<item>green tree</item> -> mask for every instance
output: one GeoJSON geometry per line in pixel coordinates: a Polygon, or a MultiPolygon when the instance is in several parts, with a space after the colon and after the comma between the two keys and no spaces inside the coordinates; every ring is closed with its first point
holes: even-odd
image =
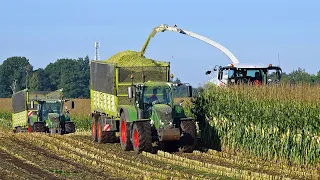
{"type": "Polygon", "coordinates": [[[15,57],[10,57],[5,60],[1,66],[0,64],[0,83],[1,81],[0,88],[0,97],[11,97],[13,92],[15,92],[23,89],[26,88],[27,78],[26,79],[27,75],[31,73],[33,68],[29,62],[29,60],[25,57],[13,56],[15,57]]]}
{"type": "Polygon", "coordinates": [[[44,69],[40,68],[32,72],[32,74],[28,77],[30,77],[29,79],[28,88],[32,90],[39,91],[45,91],[50,90],[50,81],[49,81],[47,76],[44,71],[44,69]]]}
{"type": "Polygon", "coordinates": [[[48,89],[53,91],[58,89],[63,88],[65,97],[70,98],[89,98],[89,88],[90,72],[89,57],[87,56],[84,58],[78,58],[77,60],[73,59],[59,59],[54,63],[50,63],[45,69],[45,73],[49,80],[49,84],[48,89]]]}

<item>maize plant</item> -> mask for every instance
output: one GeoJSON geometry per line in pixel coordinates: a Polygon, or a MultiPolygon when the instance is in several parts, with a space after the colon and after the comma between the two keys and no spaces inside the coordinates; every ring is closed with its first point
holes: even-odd
{"type": "Polygon", "coordinates": [[[320,86],[297,85],[293,87],[288,85],[254,87],[241,85],[227,88],[220,88],[208,83],[196,98],[192,109],[199,122],[202,140],[212,148],[218,148],[220,147],[231,150],[242,150],[269,160],[282,160],[300,165],[314,165],[320,162],[320,86]]]}

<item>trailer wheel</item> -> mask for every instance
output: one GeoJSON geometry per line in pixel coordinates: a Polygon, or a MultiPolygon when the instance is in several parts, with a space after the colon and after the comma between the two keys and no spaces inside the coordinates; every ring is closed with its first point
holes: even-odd
{"type": "Polygon", "coordinates": [[[92,137],[92,141],[95,142],[97,142],[98,141],[97,136],[97,121],[95,117],[93,117],[92,120],[91,128],[92,132],[92,136],[90,137],[92,137]]]}
{"type": "Polygon", "coordinates": [[[70,122],[65,122],[65,132],[66,134],[70,133],[74,133],[75,131],[75,126],[74,122],[72,122],[68,121],[70,122]]]}
{"type": "Polygon", "coordinates": [[[132,150],[132,144],[130,140],[130,135],[131,129],[130,125],[131,125],[130,123],[126,122],[126,118],[124,113],[121,113],[120,120],[120,142],[122,150],[127,151],[132,150]]]}
{"type": "Polygon", "coordinates": [[[183,152],[190,153],[191,153],[194,151],[196,142],[196,127],[194,122],[192,121],[181,121],[180,125],[182,133],[182,137],[180,139],[180,146],[183,152]]]}
{"type": "Polygon", "coordinates": [[[102,144],[103,143],[112,143],[116,142],[117,139],[116,134],[117,133],[113,132],[103,131],[103,124],[102,119],[100,116],[99,119],[97,126],[97,135],[98,143],[102,144]]]}
{"type": "Polygon", "coordinates": [[[22,128],[23,127],[20,126],[16,127],[14,132],[17,133],[21,133],[22,132],[22,128]]]}
{"type": "Polygon", "coordinates": [[[45,124],[42,122],[35,122],[33,125],[33,132],[45,132],[46,128],[45,130],[45,124]]]}
{"type": "Polygon", "coordinates": [[[144,122],[135,122],[133,126],[132,135],[132,140],[133,148],[136,153],[141,153],[142,151],[151,152],[152,150],[152,139],[151,126],[148,120],[144,122]]]}

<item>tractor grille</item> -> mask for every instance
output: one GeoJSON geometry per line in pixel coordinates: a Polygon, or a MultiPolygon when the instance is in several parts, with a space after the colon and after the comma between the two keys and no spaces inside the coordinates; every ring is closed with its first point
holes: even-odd
{"type": "Polygon", "coordinates": [[[49,114],[48,117],[51,121],[55,123],[59,123],[60,119],[59,121],[59,115],[57,114],[49,114]]]}

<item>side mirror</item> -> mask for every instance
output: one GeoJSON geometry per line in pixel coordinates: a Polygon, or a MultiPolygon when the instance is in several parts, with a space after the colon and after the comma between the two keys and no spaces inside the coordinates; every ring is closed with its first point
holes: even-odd
{"type": "Polygon", "coordinates": [[[72,101],[71,104],[71,109],[74,109],[75,105],[74,101],[72,101]]]}
{"type": "Polygon", "coordinates": [[[281,79],[281,74],[279,70],[276,71],[276,72],[278,79],[281,79]]]}
{"type": "Polygon", "coordinates": [[[211,74],[211,71],[206,71],[205,75],[206,74],[207,75],[211,74]]]}
{"type": "Polygon", "coordinates": [[[223,71],[220,70],[218,73],[218,79],[221,80],[222,80],[223,75],[223,71]]]}
{"type": "Polygon", "coordinates": [[[133,98],[133,91],[132,86],[129,86],[128,89],[128,98],[131,99],[133,98]]]}
{"type": "Polygon", "coordinates": [[[30,103],[31,109],[34,109],[34,101],[31,101],[31,105],[30,103]]]}
{"type": "Polygon", "coordinates": [[[191,92],[193,91],[192,86],[188,85],[187,88],[187,95],[188,97],[192,97],[193,93],[191,92]]]}

